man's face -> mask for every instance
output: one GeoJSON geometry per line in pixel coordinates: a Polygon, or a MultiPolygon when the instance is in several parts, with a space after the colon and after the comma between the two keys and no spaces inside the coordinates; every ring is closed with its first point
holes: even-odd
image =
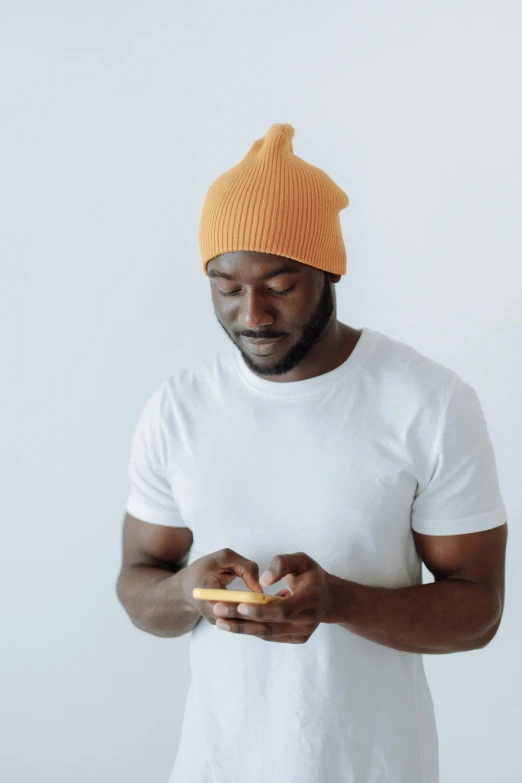
{"type": "Polygon", "coordinates": [[[274,376],[286,374],[299,364],[319,339],[335,314],[335,302],[332,286],[340,277],[281,256],[252,251],[237,251],[223,254],[212,259],[207,266],[214,308],[217,319],[227,335],[240,350],[246,364],[259,375],[274,376]],[[248,343],[247,338],[284,338],[266,348],[248,343]]]}

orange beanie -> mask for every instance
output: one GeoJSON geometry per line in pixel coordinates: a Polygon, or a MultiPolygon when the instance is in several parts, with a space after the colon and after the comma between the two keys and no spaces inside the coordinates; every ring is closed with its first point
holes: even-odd
{"type": "Polygon", "coordinates": [[[349,205],[348,195],[323,171],[293,154],[292,141],[295,131],[291,124],[273,124],[264,137],[255,141],[246,156],[235,166],[216,179],[209,189],[204,202],[199,229],[199,240],[204,272],[208,277],[207,261],[223,253],[241,250],[263,252],[287,257],[319,269],[342,275],[346,274],[346,253],[341,230],[339,212],[349,205]]]}

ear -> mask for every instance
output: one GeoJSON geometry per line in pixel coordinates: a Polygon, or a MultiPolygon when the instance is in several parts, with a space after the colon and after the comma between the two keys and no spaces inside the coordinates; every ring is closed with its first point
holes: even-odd
{"type": "Polygon", "coordinates": [[[331,283],[338,283],[340,280],[342,276],[338,274],[335,274],[327,272],[327,274],[331,283]]]}

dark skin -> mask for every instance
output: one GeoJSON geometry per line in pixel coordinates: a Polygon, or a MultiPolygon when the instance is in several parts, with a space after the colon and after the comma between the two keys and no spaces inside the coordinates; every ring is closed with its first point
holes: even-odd
{"type": "Polygon", "coordinates": [[[360,331],[339,322],[336,317],[336,305],[334,285],[340,281],[341,277],[280,256],[254,252],[239,251],[218,256],[210,261],[207,266],[215,315],[221,327],[239,349],[247,365],[256,373],[275,382],[297,381],[319,375],[334,369],[348,358],[359,339],[360,331]],[[286,336],[271,356],[260,356],[245,343],[245,338],[266,338],[286,336]],[[288,271],[276,275],[282,268],[288,271]]]}
{"type": "MultiPolygon", "coordinates": [[[[492,640],[500,625],[504,603],[504,582],[507,524],[482,532],[450,536],[432,536],[411,532],[420,557],[435,579],[432,583],[396,589],[361,585],[330,574],[304,552],[275,554],[267,575],[259,577],[257,564],[228,549],[213,553],[186,566],[185,562],[192,543],[192,533],[185,528],[168,528],[137,520],[127,514],[124,523],[124,556],[117,589],[120,600],[137,626],[156,635],[177,636],[190,631],[201,618],[228,632],[250,634],[269,642],[305,643],[321,623],[337,623],[348,630],[380,644],[408,652],[440,654],[482,648],[492,640]],[[253,592],[285,578],[290,589],[281,589],[279,601],[264,605],[252,605],[198,601],[192,597],[192,587],[225,587],[238,575],[253,592]]],[[[251,371],[274,382],[300,381],[333,370],[351,355],[361,332],[337,321],[334,286],[342,277],[275,255],[241,251],[215,257],[207,264],[214,310],[220,326],[239,349],[251,371]],[[245,342],[246,337],[286,337],[265,357],[245,342]]]]}

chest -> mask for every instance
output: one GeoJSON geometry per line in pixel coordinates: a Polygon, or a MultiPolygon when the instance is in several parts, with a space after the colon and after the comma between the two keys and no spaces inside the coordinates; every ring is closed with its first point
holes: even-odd
{"type": "Polygon", "coordinates": [[[408,469],[408,457],[401,440],[385,428],[360,417],[319,410],[311,418],[290,410],[269,414],[256,408],[251,411],[233,411],[197,428],[191,435],[190,444],[176,455],[170,475],[174,495],[186,522],[195,535],[192,559],[227,546],[263,565],[276,553],[305,551],[329,571],[371,581],[374,575],[390,574],[393,579],[404,577],[415,559],[410,524],[410,513],[417,482],[408,469]]]}

